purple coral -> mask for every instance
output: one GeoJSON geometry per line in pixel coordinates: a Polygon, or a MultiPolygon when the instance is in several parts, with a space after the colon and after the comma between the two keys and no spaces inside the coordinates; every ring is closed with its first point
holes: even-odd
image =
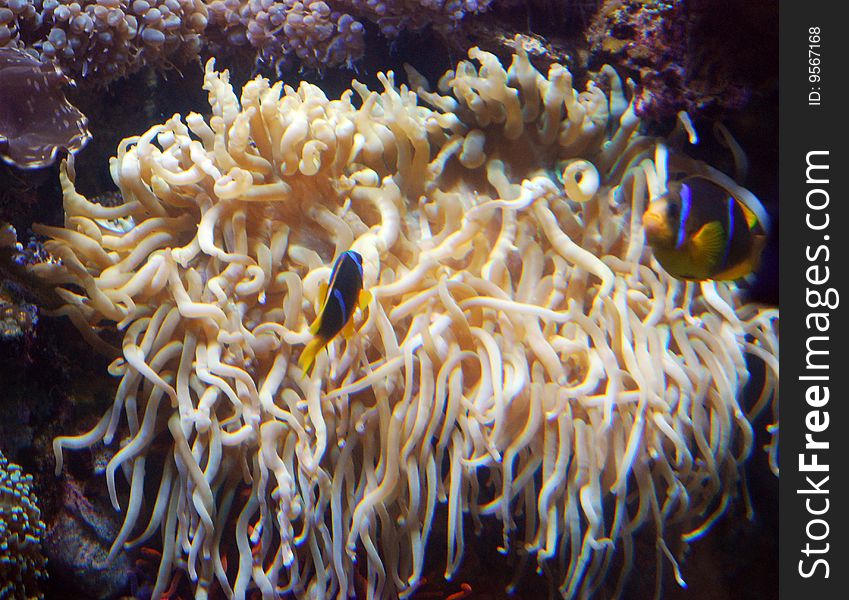
{"type": "MultiPolygon", "coordinates": [[[[738,37],[731,34],[747,16],[742,4],[724,3],[719,0],[607,0],[600,9],[589,32],[589,40],[597,62],[609,62],[639,74],[639,89],[635,104],[636,112],[643,117],[658,120],[674,116],[678,111],[685,110],[694,116],[741,108],[749,99],[751,91],[743,82],[752,79],[741,75],[760,51],[750,47],[750,36],[745,36],[746,43],[741,45],[738,37]]],[[[770,27],[757,27],[768,32],[770,27]]]]}
{"type": "Polygon", "coordinates": [[[308,67],[318,69],[352,62],[362,56],[364,27],[349,14],[334,10],[323,0],[287,0],[281,3],[270,0],[213,0],[209,5],[211,26],[220,31],[227,44],[235,46],[249,45],[257,50],[257,60],[276,67],[290,66],[295,58],[308,67]]]}
{"type": "Polygon", "coordinates": [[[129,555],[123,552],[114,557],[109,557],[109,550],[120,528],[120,521],[108,505],[108,499],[96,487],[66,475],[61,482],[61,502],[44,538],[44,551],[51,566],[51,579],[62,587],[67,597],[84,598],[115,598],[130,587],[131,578],[135,575],[129,555]]]}
{"type": "Polygon", "coordinates": [[[395,38],[403,29],[416,30],[430,26],[444,33],[449,33],[455,30],[466,15],[479,13],[488,9],[492,0],[338,0],[336,4],[350,9],[352,13],[375,22],[386,37],[395,38]]]}
{"type": "Polygon", "coordinates": [[[14,48],[0,48],[0,80],[4,81],[0,89],[0,159],[17,167],[26,169],[43,167],[52,164],[60,148],[74,153],[83,148],[90,138],[85,116],[67,101],[61,87],[70,81],[54,65],[43,63],[28,53],[14,48]]]}
{"type": "Polygon", "coordinates": [[[41,19],[36,6],[37,3],[24,0],[0,0],[0,48],[20,41],[21,31],[34,28],[41,19]]]}
{"type": "Polygon", "coordinates": [[[41,0],[34,2],[19,0],[0,0],[0,46],[9,45],[28,48],[40,53],[43,58],[54,60],[69,72],[104,83],[139,70],[146,65],[158,65],[184,61],[197,55],[202,46],[202,36],[207,24],[206,3],[200,0],[41,0]]]}
{"type": "Polygon", "coordinates": [[[421,29],[429,26],[443,33],[455,32],[464,16],[486,10],[492,0],[77,0],[0,0],[0,45],[26,49],[56,62],[68,72],[99,83],[106,83],[140,70],[144,65],[167,66],[195,58],[206,47],[214,54],[233,47],[253,47],[258,61],[279,68],[299,64],[315,69],[350,64],[362,56],[364,48],[364,21],[375,22],[386,37],[394,38],[404,29],[421,29]]]}
{"type": "Polygon", "coordinates": [[[452,32],[466,14],[481,12],[489,6],[491,0],[283,0],[212,0],[209,4],[210,28],[218,32],[224,45],[251,46],[257,49],[257,60],[277,67],[290,66],[295,59],[307,67],[318,69],[352,63],[362,55],[364,48],[364,20],[376,23],[385,37],[394,38],[404,29],[416,30],[431,26],[444,33],[452,32]]]}

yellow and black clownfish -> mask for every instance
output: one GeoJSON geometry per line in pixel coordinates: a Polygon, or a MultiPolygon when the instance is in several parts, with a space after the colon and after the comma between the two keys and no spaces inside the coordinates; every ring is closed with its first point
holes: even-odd
{"type": "Polygon", "coordinates": [[[335,262],[322,307],[310,328],[310,332],[314,337],[306,346],[300,356],[299,365],[308,376],[311,372],[317,355],[341,330],[346,329],[346,338],[353,334],[353,325],[351,319],[355,306],[359,305],[363,309],[371,301],[371,294],[363,289],[363,273],[362,258],[359,253],[350,250],[342,253],[335,262]]]}
{"type": "Polygon", "coordinates": [[[668,192],[651,203],[642,218],[646,239],[662,267],[671,275],[679,279],[692,281],[740,279],[757,269],[766,240],[766,232],[764,226],[750,208],[730,194],[726,189],[706,178],[699,176],[691,176],[669,184],[668,192]]]}

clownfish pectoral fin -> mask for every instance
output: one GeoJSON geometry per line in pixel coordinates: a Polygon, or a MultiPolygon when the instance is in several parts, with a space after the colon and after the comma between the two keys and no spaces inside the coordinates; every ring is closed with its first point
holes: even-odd
{"type": "Polygon", "coordinates": [[[300,356],[298,363],[301,368],[307,376],[310,376],[315,363],[315,359],[318,353],[323,349],[327,342],[321,338],[315,336],[305,347],[300,356]]]}
{"type": "Polygon", "coordinates": [[[359,297],[358,303],[360,310],[364,311],[372,301],[373,295],[369,291],[365,290],[361,290],[359,297]]]}
{"type": "MultiPolygon", "coordinates": [[[[343,337],[347,340],[351,339],[357,331],[354,324],[353,314],[343,327],[341,331],[343,337]]],[[[372,299],[372,294],[365,290],[361,290],[358,299],[358,306],[361,311],[365,311],[372,299]]]]}
{"type": "Polygon", "coordinates": [[[350,340],[354,335],[356,331],[353,318],[351,318],[345,324],[341,331],[342,335],[346,340],[350,340]]]}
{"type": "Polygon", "coordinates": [[[693,246],[692,257],[695,262],[710,269],[717,265],[722,256],[726,243],[726,236],[721,224],[718,220],[706,224],[693,236],[692,241],[693,246]]]}

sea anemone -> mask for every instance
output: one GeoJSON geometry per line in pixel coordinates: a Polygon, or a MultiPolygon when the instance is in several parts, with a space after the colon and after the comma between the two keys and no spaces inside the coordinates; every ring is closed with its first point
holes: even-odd
{"type": "Polygon", "coordinates": [[[124,202],[112,207],[90,202],[75,189],[72,159],[61,167],[66,226],[38,228],[58,262],[33,268],[60,288],[66,314],[97,347],[116,356],[108,371],[120,379],[113,404],[89,433],[54,440],[58,474],[64,449],[121,441],[105,472],[112,502],[119,509],[119,471],[130,481],[125,520],[111,552],[136,546],[160,532],[163,550],[154,597],[159,597],[175,569],[185,570],[199,598],[216,582],[228,597],[242,598],[254,587],[267,599],[289,590],[299,597],[351,596],[356,570],[365,575],[369,597],[408,593],[421,583],[424,558],[439,503],[447,515],[447,577],[456,571],[464,551],[464,513],[479,522],[501,522],[503,551],[518,548],[561,574],[563,597],[593,595],[621,550],[614,594],[620,594],[634,558],[634,535],[644,523],[653,526],[659,564],[676,561],[670,527],[689,541],[707,529],[737,493],[754,438],[749,418],[771,402],[777,412],[778,311],[744,303],[743,289],[726,282],[682,283],[665,274],[645,244],[640,218],[647,203],[664,192],[670,171],[704,172],[736,188],[729,179],[669,148],[666,140],[642,136],[627,89],[609,67],[584,92],[573,90],[571,73],[556,63],[544,77],[520,49],[506,70],[494,55],[475,49],[430,92],[422,77],[410,70],[414,90],[383,74],[380,93],[357,82],[336,101],[308,82],[294,88],[256,77],[236,97],[227,77],[208,62],[205,76],[212,116],[177,116],[121,143],[109,167],[124,202]],[[371,304],[354,318],[355,335],[332,341],[308,378],[297,365],[334,258],[349,248],[361,253],[371,304]],[[767,364],[760,399],[748,415],[739,398],[750,377],[747,354],[767,364]],[[112,348],[97,334],[114,325],[124,334],[121,349],[112,348]],[[158,473],[155,501],[144,506],[147,471],[158,473]]]}

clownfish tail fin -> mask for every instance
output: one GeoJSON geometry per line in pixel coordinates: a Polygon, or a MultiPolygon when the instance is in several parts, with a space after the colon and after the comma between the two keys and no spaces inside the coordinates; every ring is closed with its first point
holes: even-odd
{"type": "Polygon", "coordinates": [[[306,345],[300,356],[298,363],[300,367],[308,377],[311,375],[315,362],[316,357],[319,351],[324,347],[325,343],[321,338],[315,337],[306,345]]]}

